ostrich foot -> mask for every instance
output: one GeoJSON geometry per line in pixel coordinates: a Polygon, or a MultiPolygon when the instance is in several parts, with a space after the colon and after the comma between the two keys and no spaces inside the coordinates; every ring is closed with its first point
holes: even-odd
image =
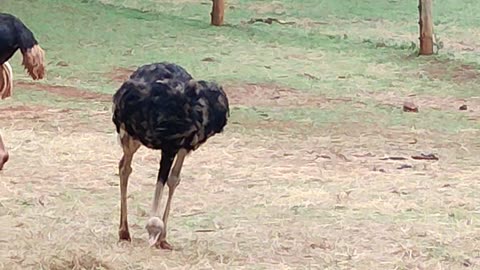
{"type": "Polygon", "coordinates": [[[151,217],[147,223],[148,224],[144,227],[146,228],[149,235],[149,243],[150,247],[154,247],[153,246],[157,248],[162,249],[172,250],[173,248],[165,239],[166,234],[164,222],[159,218],[157,217],[151,217]]]}
{"type": "Polygon", "coordinates": [[[158,244],[162,241],[160,240],[161,236],[165,234],[165,229],[164,222],[158,217],[153,216],[149,219],[145,227],[147,231],[149,236],[149,241],[148,239],[149,245],[150,247],[154,246],[158,247],[158,244]]]}
{"type": "Polygon", "coordinates": [[[131,242],[131,238],[128,230],[129,229],[125,230],[120,229],[119,232],[119,241],[126,241],[131,242]]]}
{"type": "Polygon", "coordinates": [[[155,244],[155,246],[156,248],[169,250],[173,250],[173,246],[169,244],[166,240],[161,240],[159,241],[155,244]]]}

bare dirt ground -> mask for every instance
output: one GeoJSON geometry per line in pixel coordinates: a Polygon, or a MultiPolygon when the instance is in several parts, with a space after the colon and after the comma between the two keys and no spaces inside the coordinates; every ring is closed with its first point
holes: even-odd
{"type": "MultiPolygon", "coordinates": [[[[122,152],[116,141],[110,111],[97,108],[74,110],[22,105],[2,109],[1,132],[10,150],[11,160],[0,174],[0,269],[165,269],[169,268],[220,269],[339,269],[464,269],[480,267],[480,198],[475,192],[480,189],[478,157],[480,153],[479,134],[474,130],[448,135],[421,130],[395,129],[379,129],[369,124],[335,124],[324,130],[305,126],[299,132],[297,123],[284,122],[259,122],[254,129],[241,123],[231,123],[223,134],[215,137],[188,158],[184,167],[182,180],[174,199],[168,238],[175,248],[172,252],[147,248],[145,226],[153,193],[160,153],[142,148],[135,157],[129,189],[129,221],[133,240],[131,244],[117,243],[117,230],[119,219],[119,194],[117,164],[122,152]],[[440,157],[438,161],[414,160],[410,156],[431,152],[440,157]]],[[[297,106],[299,100],[318,102],[338,102],[291,93],[295,90],[269,88],[256,85],[245,85],[238,89],[243,95],[232,96],[232,105],[253,104],[266,97],[250,96],[250,92],[263,93],[274,98],[263,106],[297,106]]],[[[72,92],[71,98],[89,100],[90,96],[72,92]]]]}

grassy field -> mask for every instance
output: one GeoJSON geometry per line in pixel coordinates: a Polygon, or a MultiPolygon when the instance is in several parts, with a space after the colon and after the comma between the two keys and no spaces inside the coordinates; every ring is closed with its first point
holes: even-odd
{"type": "Polygon", "coordinates": [[[16,82],[13,97],[0,103],[0,130],[12,157],[0,175],[0,269],[397,269],[480,269],[480,164],[480,94],[480,5],[474,0],[435,2],[435,27],[440,50],[433,57],[416,57],[418,31],[416,2],[396,0],[295,0],[229,0],[225,27],[209,27],[210,0],[2,0],[0,8],[21,18],[35,33],[48,57],[48,79],[34,84],[22,70],[20,54],[12,60],[16,82]],[[181,183],[174,199],[168,238],[175,251],[149,250],[145,228],[154,188],[160,153],[142,148],[135,157],[129,189],[129,219],[133,240],[131,244],[118,243],[119,197],[117,166],[121,153],[111,120],[111,95],[137,66],[158,61],[171,61],[182,65],[197,78],[215,80],[224,85],[231,102],[231,119],[224,134],[216,136],[187,159],[181,183]],[[273,17],[290,24],[248,23],[249,19],[273,17]],[[406,100],[419,105],[419,113],[404,113],[401,107],[406,100]],[[421,153],[438,155],[438,161],[412,159],[421,153]],[[467,111],[458,110],[466,103],[467,111]]]}

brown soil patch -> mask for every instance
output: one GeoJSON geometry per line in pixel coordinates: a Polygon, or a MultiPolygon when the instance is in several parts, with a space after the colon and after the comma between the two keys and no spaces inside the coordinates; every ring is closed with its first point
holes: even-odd
{"type": "MultiPolygon", "coordinates": [[[[61,108],[52,108],[44,106],[27,106],[19,105],[19,106],[0,107],[0,120],[4,122],[8,122],[10,126],[20,129],[31,130],[36,129],[46,132],[55,132],[59,130],[69,130],[72,132],[84,133],[85,132],[108,132],[114,130],[114,125],[110,122],[111,114],[110,110],[105,111],[101,110],[81,110],[61,108]]],[[[1,128],[7,127],[2,122],[1,128]]]]}
{"type": "MultiPolygon", "coordinates": [[[[0,119],[37,119],[41,117],[41,115],[43,115],[48,114],[49,110],[49,108],[48,107],[40,106],[11,106],[9,107],[3,107],[1,108],[0,119]]],[[[59,110],[55,110],[55,112],[59,112],[59,110]]],[[[65,109],[65,111],[69,111],[67,110],[65,109]]]]}
{"type": "MultiPolygon", "coordinates": [[[[273,106],[280,107],[311,106],[320,107],[325,106],[330,103],[346,102],[353,101],[350,99],[332,99],[317,95],[315,95],[290,88],[280,86],[272,84],[263,84],[226,82],[224,88],[231,104],[251,106],[273,106]]],[[[119,83],[123,83],[131,75],[134,70],[127,68],[119,67],[106,74],[106,76],[119,83]]]]}
{"type": "MultiPolygon", "coordinates": [[[[231,104],[251,106],[295,107],[305,107],[314,106],[318,108],[322,108],[334,103],[352,102],[351,98],[339,98],[335,99],[313,94],[290,88],[280,86],[273,84],[256,84],[252,83],[246,84],[236,84],[231,82],[224,84],[224,90],[226,91],[231,104]]],[[[16,82],[14,86],[36,91],[43,91],[67,98],[87,100],[93,100],[103,102],[111,102],[112,98],[112,94],[95,93],[68,86],[48,85],[39,84],[28,82],[16,82]]],[[[132,70],[124,68],[117,68],[106,75],[116,82],[124,82],[130,75],[132,70]]]]}
{"type": "Polygon", "coordinates": [[[105,102],[111,102],[112,96],[108,94],[95,93],[83,90],[73,87],[65,86],[49,85],[45,85],[33,83],[25,82],[17,82],[14,87],[21,87],[30,90],[43,91],[51,93],[60,96],[68,98],[80,99],[89,100],[93,100],[105,102]]]}
{"type": "Polygon", "coordinates": [[[130,76],[135,70],[133,69],[118,67],[111,71],[106,74],[106,76],[110,78],[114,81],[120,83],[122,83],[127,80],[130,76]]]}
{"type": "Polygon", "coordinates": [[[328,98],[294,89],[271,84],[240,84],[226,83],[224,88],[231,104],[251,106],[261,106],[284,107],[305,107],[314,106],[318,108],[322,108],[328,106],[333,103],[343,103],[353,101],[349,98],[337,98],[339,99],[328,98]]]}
{"type": "Polygon", "coordinates": [[[469,82],[478,80],[480,77],[480,73],[477,68],[470,65],[464,64],[456,64],[451,61],[441,61],[435,60],[429,62],[427,66],[425,66],[423,70],[424,70],[429,78],[436,80],[451,80],[459,84],[467,83],[469,82]]]}

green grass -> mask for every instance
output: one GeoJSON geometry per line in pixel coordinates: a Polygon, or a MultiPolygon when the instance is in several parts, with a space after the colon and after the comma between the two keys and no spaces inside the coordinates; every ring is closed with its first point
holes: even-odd
{"type": "MultiPolygon", "coordinates": [[[[108,73],[118,67],[134,68],[143,64],[158,61],[171,61],[185,66],[195,77],[220,81],[269,83],[333,97],[346,96],[369,102],[369,98],[358,94],[364,92],[394,92],[399,95],[414,94],[467,98],[477,94],[478,79],[458,83],[451,79],[455,71],[454,67],[467,63],[474,66],[480,65],[478,54],[445,53],[429,58],[415,57],[415,39],[394,37],[396,32],[416,36],[417,5],[404,1],[304,1],[300,2],[284,0],[270,4],[260,1],[230,1],[226,16],[227,25],[223,27],[209,27],[209,2],[193,2],[121,0],[81,1],[59,0],[18,1],[8,0],[3,2],[3,10],[19,16],[34,32],[47,53],[48,65],[48,79],[40,83],[72,86],[97,92],[113,93],[120,83],[112,81],[108,73]],[[241,24],[251,18],[268,16],[299,22],[293,26],[257,24],[241,24]],[[433,65],[445,66],[446,72],[434,80],[426,70],[433,65]],[[306,27],[300,23],[307,20],[327,23],[306,27]],[[215,62],[202,62],[205,57],[213,57],[215,62]],[[66,62],[68,66],[56,65],[60,62],[66,62]],[[383,23],[372,23],[379,20],[383,23]]],[[[347,121],[375,121],[380,118],[386,126],[403,125],[454,131],[473,126],[460,115],[442,111],[424,113],[421,117],[406,117],[396,110],[386,110],[372,105],[365,109],[352,110],[349,103],[329,111],[312,108],[302,108],[286,111],[271,110],[277,119],[292,121],[310,121],[318,125],[347,121]],[[446,120],[452,124],[441,125],[446,120]]],[[[480,6],[466,0],[460,4],[453,1],[443,1],[434,5],[439,35],[451,34],[460,29],[476,31],[480,6]],[[460,8],[470,10],[457,17],[453,11],[460,12],[460,8]]],[[[20,70],[20,56],[16,55],[13,64],[19,79],[28,79],[20,70]]],[[[51,100],[51,96],[43,95],[34,101],[51,100]]],[[[249,113],[242,112],[238,118],[248,118],[249,113]]],[[[17,99],[27,98],[21,94],[17,99]]]]}
{"type": "MultiPolygon", "coordinates": [[[[363,19],[382,19],[395,22],[416,21],[418,11],[416,2],[399,1],[351,0],[347,1],[315,0],[302,0],[301,2],[292,0],[273,1],[273,8],[264,8],[272,2],[253,0],[229,0],[228,4],[231,8],[227,10],[228,15],[227,21],[245,20],[256,14],[255,10],[263,10],[262,14],[280,16],[284,18],[298,18],[303,19],[307,18],[322,21],[332,18],[348,20],[363,19]]],[[[163,12],[185,17],[198,19],[209,20],[210,1],[173,1],[151,0],[98,0],[102,2],[108,4],[146,11],[163,12]]],[[[447,0],[435,4],[434,9],[437,24],[451,22],[463,26],[471,26],[480,23],[479,19],[476,15],[480,10],[475,0],[469,0],[460,2],[453,0],[447,0]],[[461,12],[462,16],[458,16],[461,12]]]]}
{"type": "Polygon", "coordinates": [[[378,128],[401,127],[430,130],[445,133],[455,133],[467,129],[480,129],[479,121],[469,120],[468,116],[460,112],[448,112],[432,109],[425,109],[419,114],[406,113],[402,111],[401,107],[381,106],[372,103],[362,108],[356,108],[351,104],[347,103],[333,107],[332,109],[324,109],[320,110],[312,107],[308,108],[279,109],[271,108],[259,108],[255,111],[242,111],[243,115],[249,116],[249,119],[263,119],[267,118],[279,121],[290,121],[311,124],[315,127],[322,128],[342,124],[346,125],[354,123],[365,125],[375,126],[378,128]]]}
{"type": "MultiPolygon", "coordinates": [[[[9,0],[3,4],[5,11],[13,13],[22,18],[33,30],[47,51],[49,66],[49,83],[70,85],[101,92],[111,93],[118,84],[112,83],[106,74],[116,67],[133,67],[155,61],[173,61],[185,66],[197,77],[208,79],[256,82],[269,82],[330,95],[341,95],[355,93],[358,86],[376,89],[378,80],[382,84],[401,79],[403,71],[416,68],[423,61],[414,58],[404,59],[413,52],[402,44],[410,44],[411,40],[405,40],[386,48],[377,49],[371,44],[362,41],[366,38],[360,33],[349,33],[348,38],[339,38],[352,27],[348,23],[344,30],[320,26],[308,29],[302,27],[273,25],[241,25],[240,21],[249,19],[253,14],[248,8],[253,1],[238,3],[239,7],[228,11],[227,18],[228,26],[217,28],[208,26],[209,5],[197,4],[162,4],[150,5],[148,1],[105,1],[118,7],[100,5],[94,1],[42,0],[31,2],[9,0]],[[362,82],[358,80],[338,81],[337,75],[352,74],[370,78],[375,81],[362,82]],[[384,72],[380,75],[375,70],[365,71],[365,66],[378,64],[386,63],[384,72]],[[213,57],[217,62],[205,63],[200,60],[206,57],[213,57]],[[150,7],[151,12],[142,12],[124,7],[144,9],[150,7]],[[302,74],[311,74],[321,79],[313,81],[302,74]],[[56,66],[59,61],[67,62],[68,67],[56,66]],[[42,17],[36,14],[49,14],[42,17]],[[387,78],[382,76],[389,73],[387,78]]],[[[390,18],[395,22],[404,20],[407,13],[412,20],[411,26],[416,27],[415,5],[406,11],[406,4],[385,4],[374,5],[351,1],[352,5],[340,4],[333,1],[323,1],[319,4],[313,1],[304,1],[301,7],[292,8],[295,2],[285,0],[284,7],[292,13],[285,17],[320,19],[326,15],[332,21],[349,19],[348,14],[355,10],[353,19],[380,18],[384,16],[390,18]],[[397,11],[389,16],[379,11],[384,8],[397,11]],[[320,12],[314,17],[309,17],[316,11],[320,12]],[[368,14],[369,7],[374,7],[368,14]]],[[[454,94],[455,85],[445,85],[454,94]]],[[[376,36],[369,40],[383,40],[376,36]]],[[[473,55],[471,61],[477,61],[473,55]]]]}

